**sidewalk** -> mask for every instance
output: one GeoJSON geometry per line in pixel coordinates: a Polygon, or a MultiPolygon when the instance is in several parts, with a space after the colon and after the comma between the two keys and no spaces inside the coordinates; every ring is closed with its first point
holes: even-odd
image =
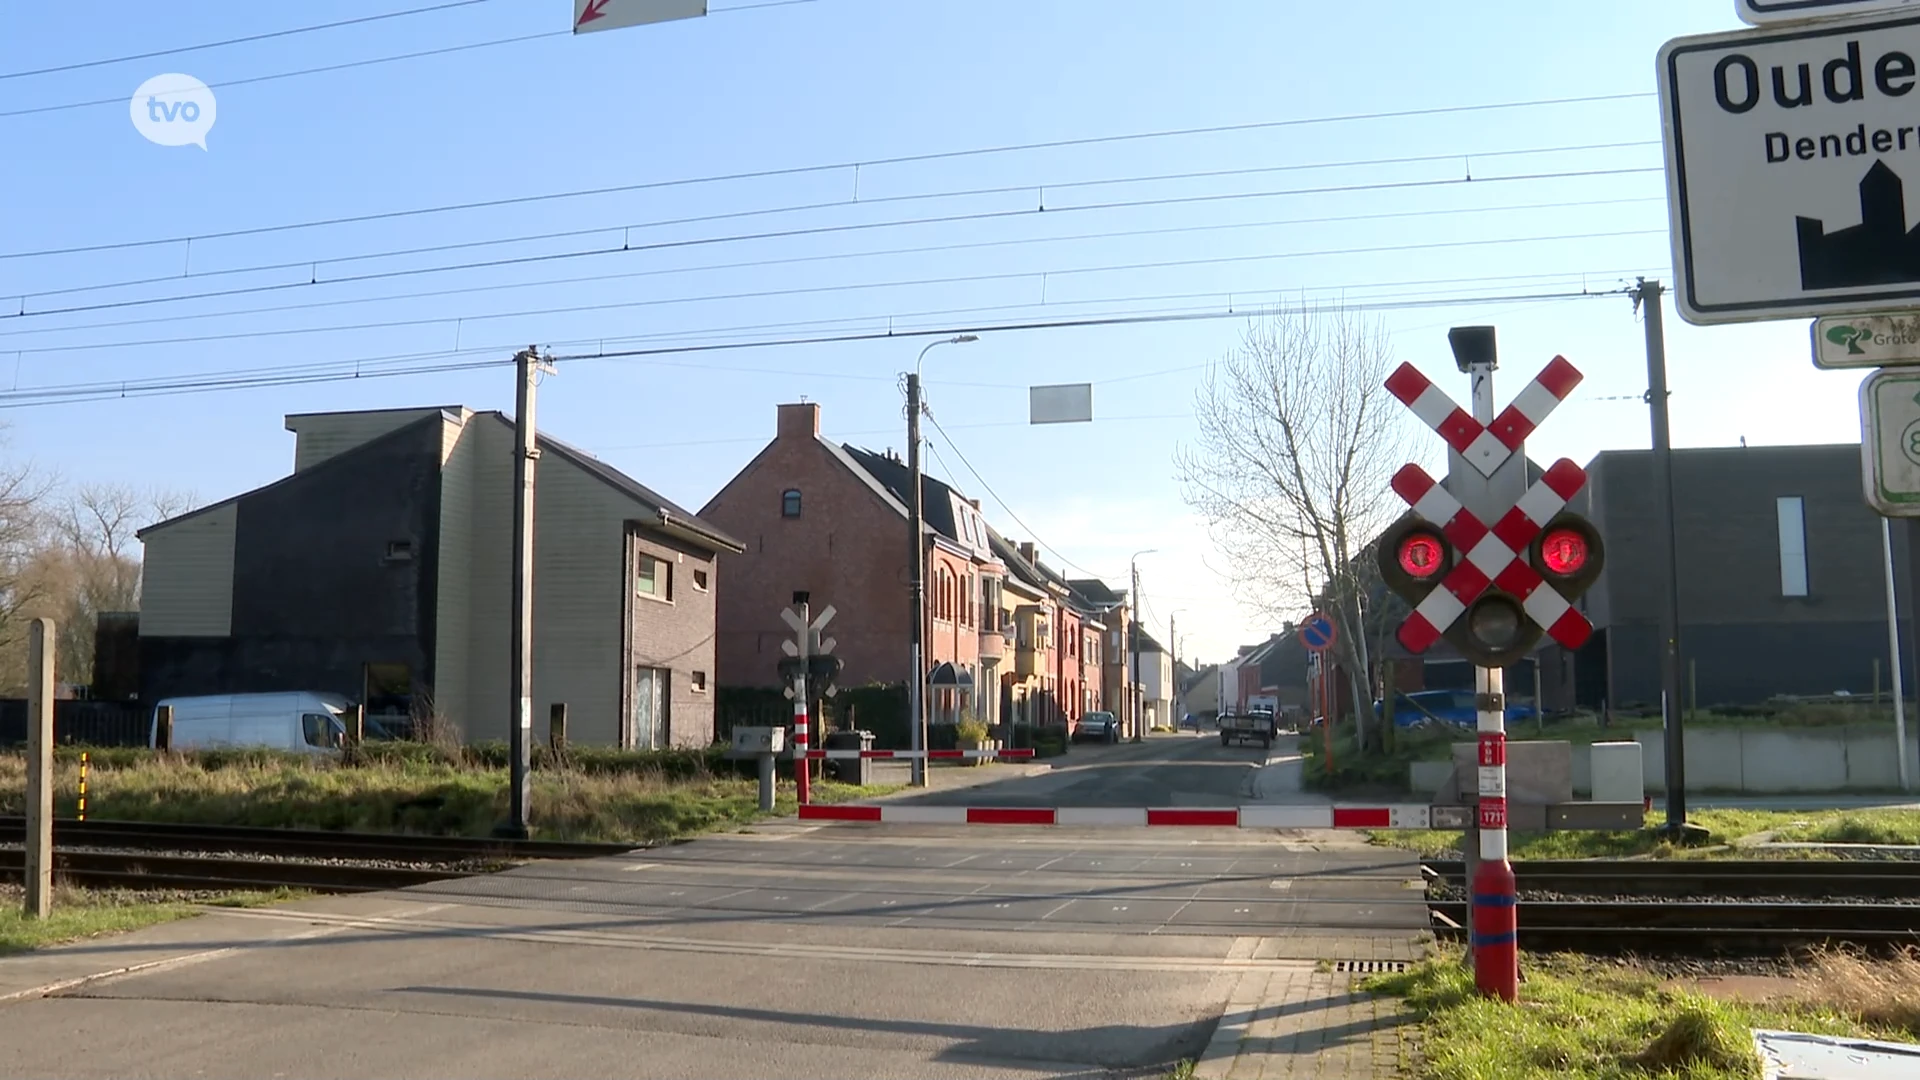
{"type": "Polygon", "coordinates": [[[1293,971],[1248,972],[1240,975],[1214,1036],[1193,1070],[1195,1080],[1399,1080],[1417,1075],[1421,1063],[1416,1038],[1418,1024],[1398,999],[1361,994],[1352,988],[1364,975],[1320,971],[1307,964],[1293,971]]]}

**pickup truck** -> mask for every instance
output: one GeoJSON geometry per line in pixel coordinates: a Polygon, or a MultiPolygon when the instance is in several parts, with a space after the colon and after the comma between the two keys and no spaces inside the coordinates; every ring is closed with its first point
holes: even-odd
{"type": "Polygon", "coordinates": [[[1259,741],[1264,748],[1271,748],[1276,732],[1276,720],[1273,712],[1224,713],[1218,721],[1222,746],[1227,746],[1236,741],[1244,742],[1259,741]]]}

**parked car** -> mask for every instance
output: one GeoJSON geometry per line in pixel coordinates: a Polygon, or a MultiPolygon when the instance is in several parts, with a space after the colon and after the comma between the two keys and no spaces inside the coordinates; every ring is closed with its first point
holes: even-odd
{"type": "MultiPolygon", "coordinates": [[[[342,695],[309,691],[166,698],[156,704],[150,729],[148,746],[157,746],[159,705],[172,708],[171,748],[184,750],[217,747],[259,748],[314,753],[332,752],[342,745],[345,729],[342,716],[352,703],[342,695]]],[[[367,739],[388,739],[392,737],[377,721],[365,720],[364,728],[367,739]]]]}
{"type": "Polygon", "coordinates": [[[1074,733],[1074,738],[1082,740],[1096,740],[1112,744],[1119,742],[1119,722],[1115,714],[1105,711],[1091,711],[1083,714],[1074,733]]]}
{"type": "MultiPolygon", "coordinates": [[[[1468,729],[1478,725],[1474,691],[1457,689],[1439,689],[1396,694],[1395,725],[1401,728],[1414,728],[1434,726],[1436,721],[1468,729]]],[[[1534,706],[1527,704],[1514,704],[1510,701],[1505,710],[1506,723],[1510,725],[1535,718],[1534,706]]],[[[1381,701],[1375,700],[1374,705],[1375,717],[1382,716],[1381,701]]]]}

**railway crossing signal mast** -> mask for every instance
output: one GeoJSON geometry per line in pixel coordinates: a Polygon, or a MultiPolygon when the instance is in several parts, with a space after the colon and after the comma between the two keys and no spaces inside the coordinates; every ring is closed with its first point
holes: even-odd
{"type": "Polygon", "coordinates": [[[1449,469],[1443,484],[1412,463],[1397,472],[1391,484],[1411,510],[1385,532],[1376,551],[1383,580],[1412,610],[1395,636],[1410,653],[1421,655],[1443,638],[1476,667],[1480,862],[1470,885],[1475,982],[1482,993],[1512,1002],[1517,996],[1517,908],[1513,872],[1507,856],[1506,759],[1504,669],[1534,651],[1544,636],[1575,650],[1591,637],[1592,625],[1574,606],[1604,567],[1604,547],[1592,523],[1565,508],[1587,479],[1581,467],[1562,458],[1530,482],[1524,441],[1582,379],[1575,367],[1558,356],[1497,416],[1493,408],[1492,375],[1498,360],[1494,327],[1456,327],[1448,333],[1457,365],[1472,380],[1472,412],[1463,409],[1410,364],[1404,364],[1387,380],[1387,388],[1449,444],[1449,469]]]}

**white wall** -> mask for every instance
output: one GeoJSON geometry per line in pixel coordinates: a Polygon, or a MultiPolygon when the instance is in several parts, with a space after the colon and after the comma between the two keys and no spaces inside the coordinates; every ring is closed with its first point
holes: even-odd
{"type": "Polygon", "coordinates": [[[1167,652],[1142,650],[1138,656],[1139,676],[1144,704],[1149,724],[1171,724],[1176,718],[1171,717],[1174,689],[1172,658],[1167,652]]]}

